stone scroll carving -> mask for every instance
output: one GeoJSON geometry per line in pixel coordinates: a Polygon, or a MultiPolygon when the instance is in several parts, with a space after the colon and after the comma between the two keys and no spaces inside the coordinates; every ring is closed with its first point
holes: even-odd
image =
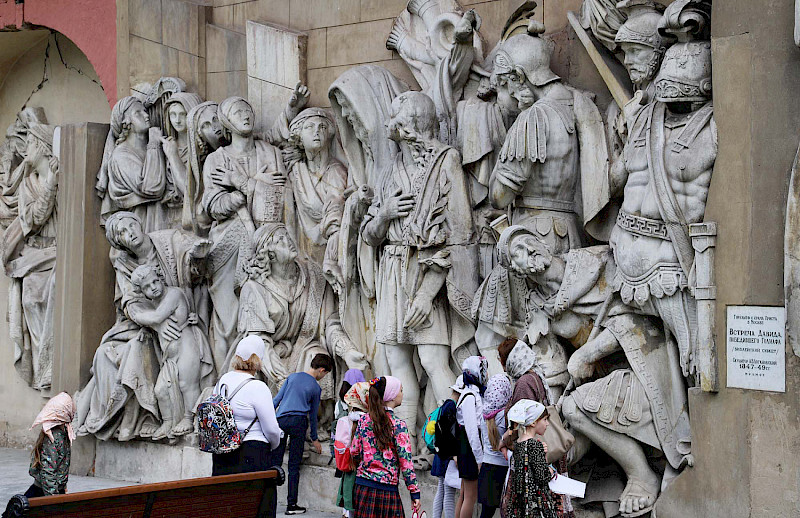
{"type": "MultiPolygon", "coordinates": [[[[78,394],[80,430],[102,439],[176,440],[189,432],[193,397],[227,369],[233,344],[245,334],[260,334],[267,345],[263,378],[275,388],[319,351],[335,356],[338,372],[350,366],[402,378],[406,396],[399,411],[411,426],[449,393],[458,359],[479,349],[495,373],[501,370],[496,346],[509,335],[529,343],[578,441],[568,457],[575,470],[597,461],[601,449],[620,467],[619,476],[588,480],[602,501],[616,502],[624,516],[646,515],[667,483],[693,462],[686,389],[697,385],[712,391],[716,383],[713,336],[713,223],[703,219],[718,144],[711,100],[710,7],[703,1],[677,0],[666,8],[648,0],[586,0],[582,14],[588,28],[626,67],[636,91],[631,101],[601,114],[592,94],[569,85],[549,66],[555,46],[535,17],[535,1],[511,12],[495,49],[484,49],[479,16],[449,0],[412,0],[396,21],[386,43],[409,65],[423,91],[415,92],[384,68],[361,64],[342,73],[329,88],[330,110],[306,106],[308,90],[300,85],[266,135],[254,134],[256,114],[247,99],[233,97],[215,105],[185,91],[179,80],[160,81],[144,99],[125,97],[114,108],[106,155],[97,185],[117,279],[117,324],[108,331],[94,359],[92,381],[78,394]]],[[[20,163],[19,140],[10,140],[3,147],[4,186],[20,163]]],[[[338,378],[324,379],[325,399],[332,397],[338,378]]]]}

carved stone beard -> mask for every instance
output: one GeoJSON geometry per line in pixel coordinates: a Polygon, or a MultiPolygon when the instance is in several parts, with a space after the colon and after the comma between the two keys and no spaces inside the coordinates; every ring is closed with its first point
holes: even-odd
{"type": "Polygon", "coordinates": [[[662,49],[655,49],[650,60],[646,65],[646,71],[641,78],[637,81],[631,78],[636,87],[640,89],[646,88],[651,83],[658,73],[660,68],[661,63],[664,52],[662,49]]]}

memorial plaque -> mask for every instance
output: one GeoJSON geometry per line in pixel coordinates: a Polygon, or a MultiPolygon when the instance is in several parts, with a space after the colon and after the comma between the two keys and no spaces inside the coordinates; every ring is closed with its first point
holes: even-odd
{"type": "Polygon", "coordinates": [[[785,309],[781,307],[743,306],[727,306],[727,387],[780,392],[785,392],[785,309]]]}

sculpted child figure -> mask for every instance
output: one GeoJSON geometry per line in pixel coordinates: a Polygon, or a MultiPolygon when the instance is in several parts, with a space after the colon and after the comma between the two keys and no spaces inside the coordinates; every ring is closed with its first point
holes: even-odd
{"type": "Polygon", "coordinates": [[[210,362],[210,349],[204,334],[197,326],[199,317],[190,311],[189,302],[183,290],[173,286],[167,287],[159,276],[155,267],[147,264],[137,267],[130,278],[134,289],[143,296],[135,302],[134,320],[141,325],[153,329],[159,336],[161,370],[155,388],[163,423],[153,436],[154,440],[185,435],[193,430],[192,411],[203,387],[202,381],[210,382],[213,377],[213,367],[210,362]],[[206,365],[202,360],[205,356],[206,365]]]}

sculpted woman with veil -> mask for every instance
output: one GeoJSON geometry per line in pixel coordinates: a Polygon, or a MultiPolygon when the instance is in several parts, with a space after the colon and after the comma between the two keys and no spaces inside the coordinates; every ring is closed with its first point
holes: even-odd
{"type": "MultiPolygon", "coordinates": [[[[391,103],[396,96],[408,90],[408,86],[382,67],[371,65],[362,65],[347,70],[332,83],[328,93],[333,114],[348,163],[348,187],[358,189],[346,200],[339,237],[339,259],[344,288],[340,294],[340,314],[347,333],[362,351],[370,351],[368,357],[374,357],[374,332],[375,279],[378,265],[374,250],[359,238],[359,226],[372,201],[373,190],[382,176],[390,171],[399,147],[389,137],[385,124],[390,118],[391,103]]],[[[381,358],[375,358],[381,366],[381,358]]],[[[379,372],[388,372],[388,366],[383,370],[379,372]]]]}

